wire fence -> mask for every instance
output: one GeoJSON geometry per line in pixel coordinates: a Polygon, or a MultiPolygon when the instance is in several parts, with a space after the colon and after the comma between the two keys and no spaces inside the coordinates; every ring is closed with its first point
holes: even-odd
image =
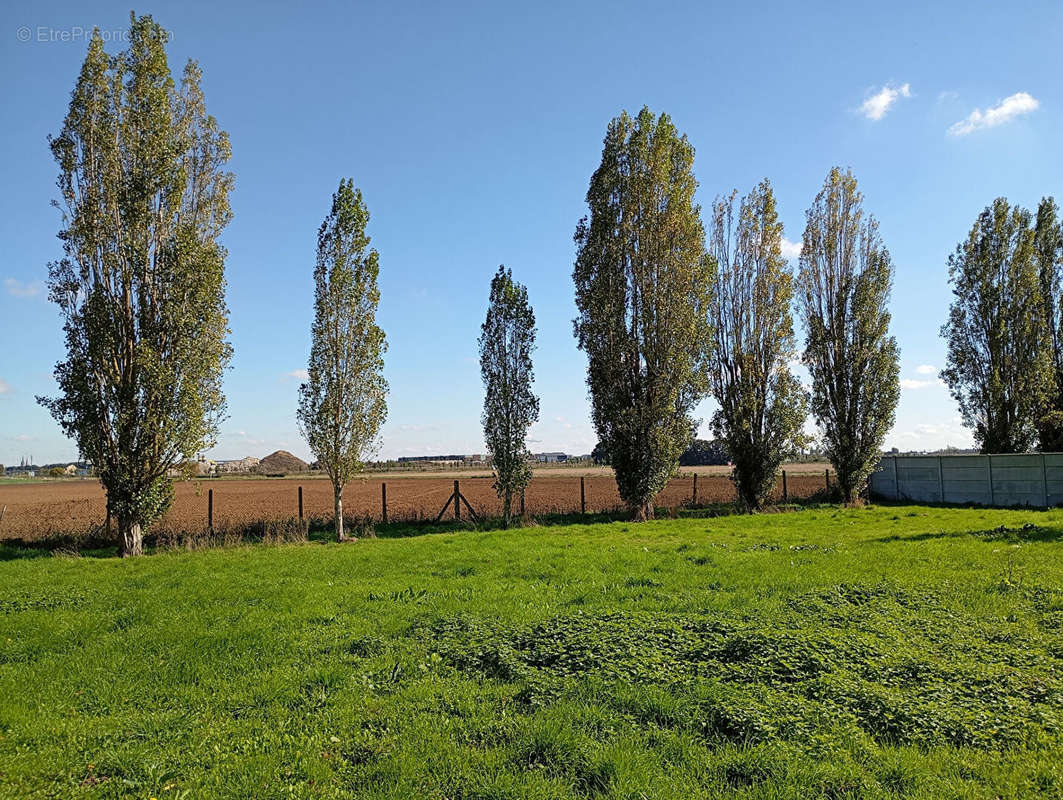
{"type": "MultiPolygon", "coordinates": [[[[257,525],[295,520],[322,521],[334,519],[334,497],[330,481],[312,478],[300,481],[291,479],[230,480],[213,478],[175,483],[175,499],[169,511],[152,529],[158,533],[190,532],[211,529],[241,530],[257,525]]],[[[500,517],[503,503],[496,494],[491,477],[463,477],[456,481],[448,478],[397,477],[386,480],[360,480],[346,486],[343,496],[344,518],[364,522],[423,522],[456,518],[453,499],[460,492],[458,518],[500,517]]],[[[0,539],[33,539],[98,532],[107,527],[106,502],[100,485],[87,481],[0,487],[0,505],[5,509],[0,520],[0,539]]],[[[572,476],[534,476],[524,493],[514,498],[513,513],[534,516],[589,514],[621,511],[624,507],[612,475],[572,476]]],[[[730,476],[685,474],[672,479],[656,498],[655,505],[662,509],[732,503],[738,499],[730,476]]],[[[797,501],[818,495],[833,486],[833,474],[828,469],[818,473],[780,473],[772,496],[775,502],[797,501]]]]}

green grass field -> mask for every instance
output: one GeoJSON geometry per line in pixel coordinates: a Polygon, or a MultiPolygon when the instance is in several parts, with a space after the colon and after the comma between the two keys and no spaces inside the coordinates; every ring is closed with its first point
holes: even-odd
{"type": "Polygon", "coordinates": [[[861,510],[816,509],[787,514],[454,533],[333,545],[260,546],[155,555],[136,560],[42,557],[0,562],[0,795],[10,797],[462,798],[996,798],[1063,797],[1063,512],[879,507],[861,510]]]}

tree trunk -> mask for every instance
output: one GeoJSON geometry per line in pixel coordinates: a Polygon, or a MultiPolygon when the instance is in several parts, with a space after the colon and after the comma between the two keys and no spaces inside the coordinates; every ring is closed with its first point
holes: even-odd
{"type": "Polygon", "coordinates": [[[335,526],[335,531],[337,542],[341,542],[345,541],[343,514],[342,499],[342,487],[334,484],[334,504],[335,526]]]}
{"type": "Polygon", "coordinates": [[[143,554],[143,532],[140,523],[129,519],[118,518],[118,524],[120,555],[123,557],[138,556],[143,554]]]}
{"type": "Polygon", "coordinates": [[[759,510],[759,504],[754,492],[748,490],[744,484],[739,484],[739,499],[744,513],[753,514],[759,510]]]}
{"type": "Polygon", "coordinates": [[[504,528],[508,529],[511,523],[512,491],[507,489],[504,495],[504,499],[503,518],[504,528]]]}
{"type": "Polygon", "coordinates": [[[633,521],[638,522],[642,522],[654,519],[654,505],[652,500],[635,506],[633,510],[633,521]]]}

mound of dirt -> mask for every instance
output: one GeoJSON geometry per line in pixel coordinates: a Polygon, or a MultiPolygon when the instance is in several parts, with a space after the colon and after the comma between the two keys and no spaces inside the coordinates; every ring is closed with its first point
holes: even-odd
{"type": "Polygon", "coordinates": [[[249,456],[242,459],[218,463],[217,468],[218,473],[234,474],[249,473],[253,472],[260,462],[258,458],[249,456]]]}
{"type": "Polygon", "coordinates": [[[310,470],[308,464],[291,453],[284,450],[278,450],[262,459],[257,466],[257,472],[261,474],[273,475],[303,472],[310,470]]]}

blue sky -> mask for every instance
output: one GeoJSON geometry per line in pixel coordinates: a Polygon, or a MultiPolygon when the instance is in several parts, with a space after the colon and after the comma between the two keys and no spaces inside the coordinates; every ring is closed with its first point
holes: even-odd
{"type": "MultiPolygon", "coordinates": [[[[476,345],[491,275],[504,262],[527,287],[540,324],[536,367],[542,421],[531,430],[531,449],[589,452],[595,441],[586,399],[585,358],[573,343],[572,237],[607,124],[621,109],[667,111],[695,146],[700,205],[735,187],[744,193],[766,176],[773,182],[788,240],[800,241],[805,211],[832,164],[852,167],[896,265],[892,326],[901,346],[904,391],[888,444],[907,449],[970,444],[947,392],[935,379],[945,351],[938,334],[949,300],[945,260],[983,208],[999,195],[1032,208],[1044,194],[1063,195],[1063,3],[984,3],[635,3],[477,4],[345,3],[240,5],[194,2],[140,8],[171,30],[170,64],[177,74],[189,56],[200,62],[208,108],[232,137],[235,218],[225,234],[234,359],[225,381],[230,411],[215,457],[262,456],[279,447],[307,456],[295,424],[297,373],[307,362],[316,232],[341,177],[353,176],[372,213],[369,231],[381,257],[381,323],[388,336],[389,419],[383,431],[382,455],[482,451],[479,412],[482,400],[476,345]]],[[[56,170],[45,139],[60,128],[92,26],[114,33],[127,28],[129,4],[14,1],[0,9],[0,165],[0,463],[65,461],[77,454],[33,396],[54,392],[51,370],[62,354],[60,323],[42,288],[47,262],[59,256],[56,170]]],[[[707,421],[713,407],[706,401],[698,412],[707,421]]]]}

